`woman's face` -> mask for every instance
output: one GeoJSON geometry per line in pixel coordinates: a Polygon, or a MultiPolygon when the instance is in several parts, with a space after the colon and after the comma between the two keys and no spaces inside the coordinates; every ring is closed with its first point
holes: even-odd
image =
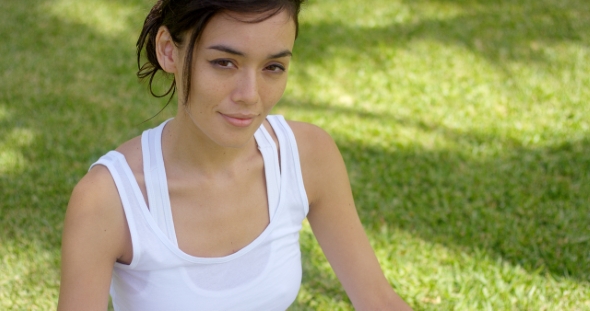
{"type": "MultiPolygon", "coordinates": [[[[185,109],[179,106],[179,114],[189,113],[199,132],[209,139],[224,147],[239,147],[245,145],[252,137],[254,133],[283,94],[286,86],[288,69],[295,38],[295,23],[287,12],[283,11],[263,21],[255,23],[246,23],[239,20],[251,20],[257,17],[252,15],[242,15],[234,13],[220,14],[213,17],[205,28],[195,48],[193,59],[190,96],[185,109]]],[[[176,77],[179,86],[184,85],[178,79],[182,77],[177,73],[176,77]]]]}

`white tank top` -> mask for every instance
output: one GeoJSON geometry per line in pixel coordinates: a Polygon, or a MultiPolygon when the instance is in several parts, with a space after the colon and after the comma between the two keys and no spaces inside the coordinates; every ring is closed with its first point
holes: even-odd
{"type": "Polygon", "coordinates": [[[161,135],[166,121],[156,128],[145,131],[142,135],[142,147],[146,190],[150,204],[149,210],[130,168],[122,154],[111,150],[93,165],[104,165],[109,169],[118,190],[131,234],[133,257],[129,265],[115,263],[110,290],[115,310],[176,310],[286,310],[295,299],[300,286],[302,273],[299,240],[299,232],[309,206],[302,179],[298,151],[294,135],[282,116],[268,116],[268,120],[274,129],[280,145],[280,165],[276,144],[263,125],[255,133],[255,139],[263,157],[268,197],[270,222],[266,229],[252,242],[237,252],[224,257],[204,258],[188,255],[179,249],[173,223],[161,147],[161,135]]]}

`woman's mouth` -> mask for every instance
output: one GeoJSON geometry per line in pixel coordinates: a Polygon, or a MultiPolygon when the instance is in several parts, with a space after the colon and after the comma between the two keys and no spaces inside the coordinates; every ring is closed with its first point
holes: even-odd
{"type": "Polygon", "coordinates": [[[255,115],[242,115],[236,114],[234,115],[230,114],[226,114],[220,113],[223,118],[229,123],[234,126],[239,127],[246,127],[250,125],[253,122],[255,115]]]}

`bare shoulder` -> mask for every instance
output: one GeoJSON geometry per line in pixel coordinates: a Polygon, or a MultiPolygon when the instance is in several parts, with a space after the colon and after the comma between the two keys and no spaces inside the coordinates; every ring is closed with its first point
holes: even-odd
{"type": "Polygon", "coordinates": [[[309,157],[320,160],[323,158],[339,155],[339,153],[333,138],[323,129],[315,125],[309,123],[289,120],[287,121],[293,132],[297,141],[298,148],[301,156],[306,158],[309,157]]]}
{"type": "Polygon", "coordinates": [[[304,184],[311,207],[315,205],[324,197],[332,192],[331,185],[334,185],[333,180],[343,180],[344,189],[348,187],[348,179],[345,166],[342,157],[334,140],[326,131],[315,125],[303,122],[292,121],[288,121],[296,139],[300,158],[300,162],[304,184]]]}
{"type": "MultiPolygon", "coordinates": [[[[83,177],[75,187],[69,203],[84,203],[82,204],[75,204],[74,208],[80,205],[79,209],[88,209],[87,213],[93,208],[101,209],[104,213],[104,206],[112,206],[118,204],[112,204],[119,202],[118,192],[109,170],[104,165],[96,165],[83,177]]],[[[141,137],[138,136],[120,145],[116,150],[124,155],[131,167],[136,166],[142,163],[138,163],[137,159],[141,159],[141,137]]]]}
{"type": "MultiPolygon", "coordinates": [[[[96,165],[80,180],[73,190],[68,207],[68,211],[74,209],[80,212],[91,213],[95,212],[104,215],[107,210],[111,209],[115,210],[121,207],[118,191],[115,184],[109,169],[102,165],[96,165]]],[[[141,159],[141,137],[136,137],[119,146],[116,150],[124,155],[128,162],[138,162],[137,158],[141,159]]],[[[135,166],[142,163],[136,163],[135,166]]]]}
{"type": "Polygon", "coordinates": [[[113,220],[113,217],[117,217],[122,207],[116,186],[109,170],[104,166],[100,165],[96,165],[83,177],[75,187],[72,193],[68,207],[66,217],[66,221],[73,217],[76,221],[87,220],[94,222],[103,222],[106,224],[113,220]]]}
{"type": "MultiPolygon", "coordinates": [[[[323,129],[313,124],[298,121],[286,120],[295,137],[302,167],[304,170],[310,166],[321,165],[321,162],[332,159],[335,157],[340,157],[340,154],[334,141],[330,135],[323,129]]],[[[279,143],[273,128],[266,120],[264,125],[275,142],[278,148],[279,147],[279,143]]]]}
{"type": "Polygon", "coordinates": [[[88,255],[99,249],[104,255],[110,258],[105,260],[118,260],[125,261],[132,256],[128,249],[130,238],[124,211],[116,185],[108,168],[102,165],[96,165],[85,175],[75,187],[69,201],[64,222],[63,245],[67,251],[73,248],[81,250],[89,246],[94,247],[94,250],[88,250],[88,255]]]}
{"type": "Polygon", "coordinates": [[[108,169],[102,165],[96,165],[81,179],[75,187],[72,194],[72,199],[83,201],[86,208],[90,208],[98,203],[106,200],[107,201],[116,194],[116,189],[111,175],[108,169]]]}
{"type": "MultiPolygon", "coordinates": [[[[109,244],[109,249],[117,254],[116,258],[123,262],[129,262],[132,255],[130,248],[130,234],[118,189],[108,168],[102,165],[96,165],[82,178],[73,191],[66,214],[65,227],[72,229],[64,232],[83,231],[88,234],[88,238],[100,243],[99,239],[104,239],[118,242],[109,244]]],[[[124,156],[136,178],[141,178],[138,182],[143,180],[143,166],[141,146],[141,135],[122,143],[116,150],[124,156]]]]}

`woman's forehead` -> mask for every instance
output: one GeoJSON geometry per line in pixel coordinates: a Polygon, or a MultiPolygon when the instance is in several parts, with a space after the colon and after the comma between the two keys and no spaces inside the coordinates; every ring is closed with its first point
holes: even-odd
{"type": "Polygon", "coordinates": [[[209,22],[202,33],[199,41],[199,45],[204,48],[214,45],[230,46],[245,53],[270,49],[270,50],[285,49],[291,50],[295,39],[296,28],[295,23],[288,12],[284,10],[271,16],[267,13],[255,14],[248,14],[231,12],[218,14],[213,17],[209,22]]]}

